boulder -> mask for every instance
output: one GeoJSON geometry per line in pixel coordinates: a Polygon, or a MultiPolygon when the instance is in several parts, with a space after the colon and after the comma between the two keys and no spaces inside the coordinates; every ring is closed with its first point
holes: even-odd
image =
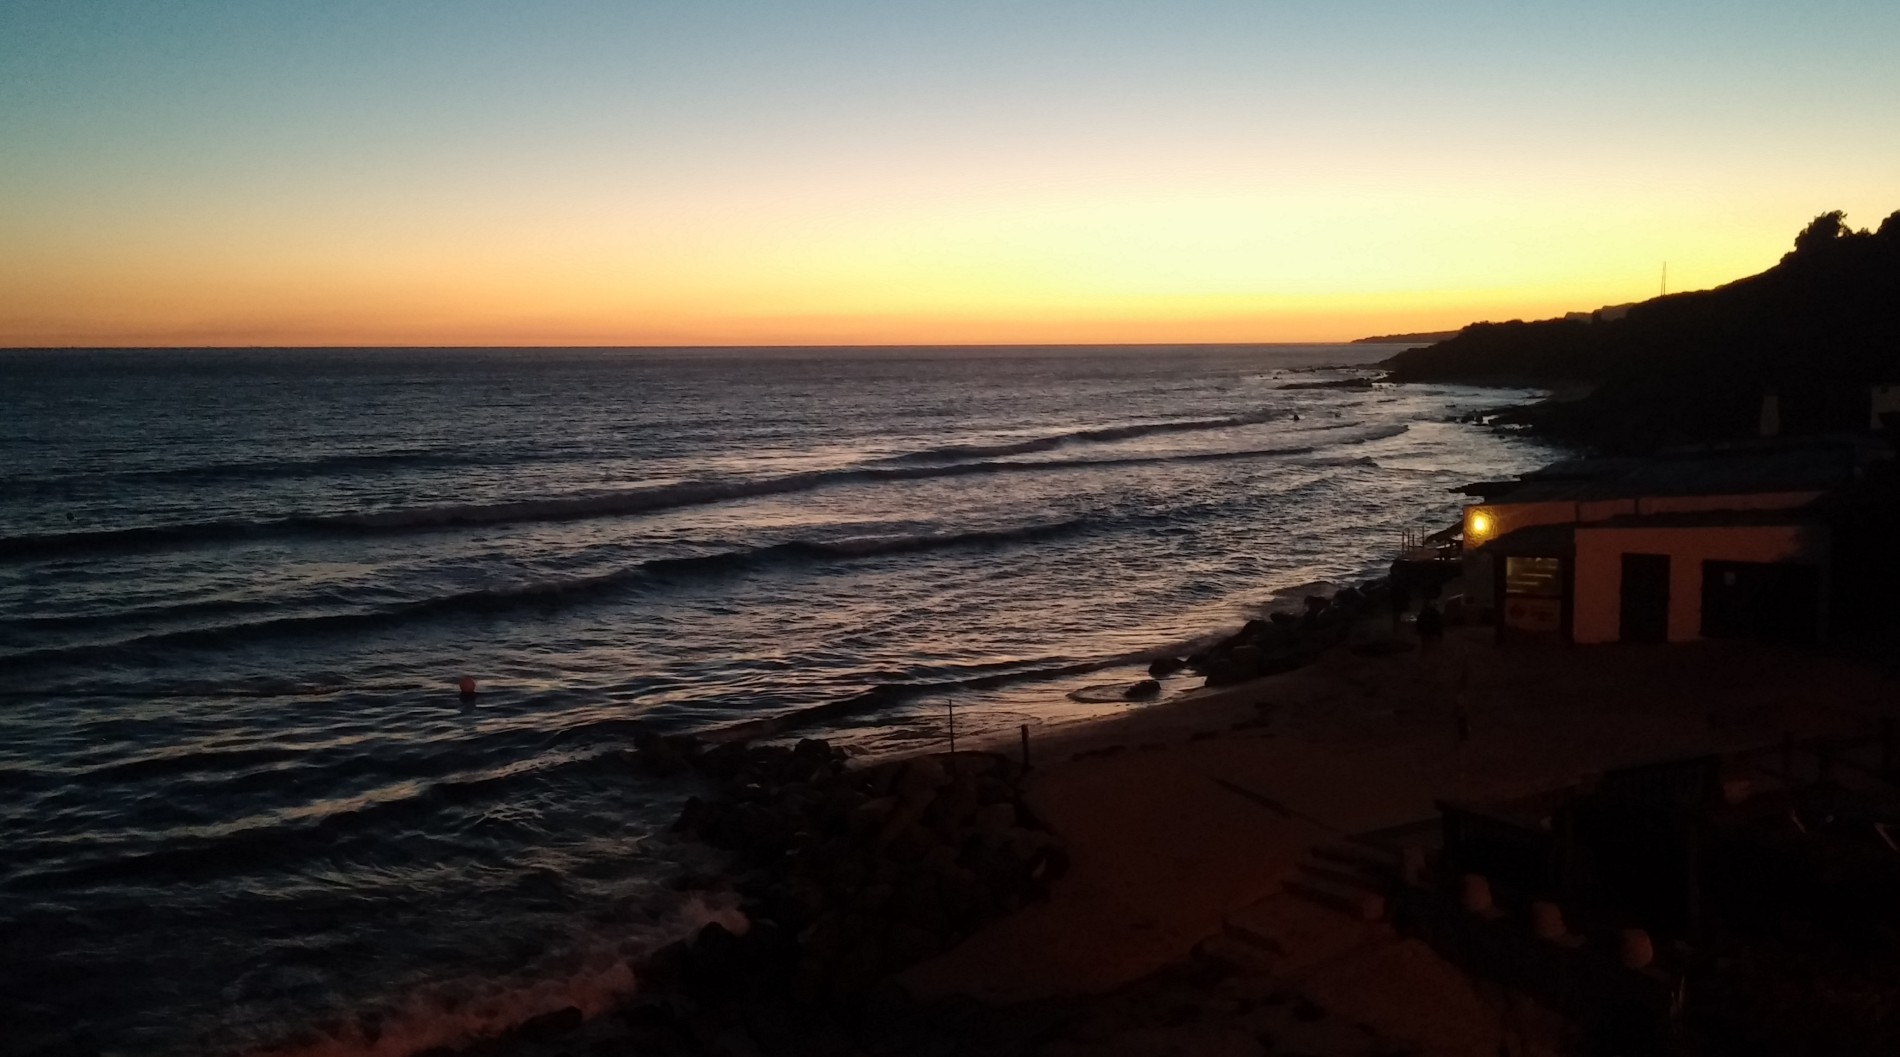
{"type": "Polygon", "coordinates": [[[1158,678],[1167,676],[1175,673],[1187,666],[1187,662],[1179,658],[1169,656],[1156,659],[1148,666],[1149,675],[1158,678]]]}
{"type": "Polygon", "coordinates": [[[975,776],[960,773],[950,784],[938,791],[925,814],[925,822],[933,830],[942,834],[950,834],[962,827],[982,805],[975,776]]]}
{"type": "Polygon", "coordinates": [[[1253,677],[1261,672],[1264,651],[1259,646],[1248,645],[1236,647],[1228,653],[1235,679],[1242,680],[1253,677]]]}
{"type": "Polygon", "coordinates": [[[634,734],[635,760],[642,770],[649,774],[661,777],[668,777],[684,773],[691,769],[692,764],[674,741],[654,733],[642,731],[634,734]]]}
{"type": "Polygon", "coordinates": [[[896,791],[899,799],[907,803],[927,802],[934,794],[936,790],[949,783],[949,778],[942,763],[935,758],[926,756],[911,759],[897,780],[896,791]]]}
{"type": "Polygon", "coordinates": [[[850,815],[849,830],[853,835],[877,834],[897,811],[899,800],[894,796],[881,796],[859,803],[850,815]]]}
{"type": "Polygon", "coordinates": [[[697,765],[702,772],[715,779],[729,779],[740,773],[750,763],[747,743],[740,742],[728,742],[716,746],[699,754],[696,761],[697,765]]]}
{"type": "Polygon", "coordinates": [[[881,797],[891,794],[894,790],[898,776],[905,766],[902,761],[892,761],[866,768],[859,772],[863,787],[872,797],[881,797]]]}
{"type": "Polygon", "coordinates": [[[795,757],[806,759],[813,759],[828,762],[832,759],[833,751],[828,742],[815,738],[807,738],[799,741],[792,752],[795,757]]]}
{"type": "Polygon", "coordinates": [[[709,812],[707,803],[698,796],[691,796],[686,802],[671,828],[673,832],[698,834],[703,831],[704,824],[709,812]]]}
{"type": "Polygon", "coordinates": [[[542,1041],[568,1034],[580,1026],[584,1020],[583,1012],[577,1007],[571,1006],[537,1015],[523,1022],[514,1032],[515,1037],[525,1041],[542,1041]]]}
{"type": "Polygon", "coordinates": [[[1014,804],[1006,801],[986,805],[977,812],[973,820],[974,827],[980,832],[1000,833],[1014,827],[1017,822],[1017,812],[1014,804]]]}
{"type": "Polygon", "coordinates": [[[1159,696],[1161,689],[1160,683],[1153,678],[1141,680],[1123,691],[1123,697],[1130,700],[1145,700],[1159,696]]]}

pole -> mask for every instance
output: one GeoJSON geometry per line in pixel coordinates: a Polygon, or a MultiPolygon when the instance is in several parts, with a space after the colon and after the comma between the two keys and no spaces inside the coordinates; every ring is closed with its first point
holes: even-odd
{"type": "Polygon", "coordinates": [[[950,753],[953,758],[956,753],[955,739],[954,706],[953,699],[947,697],[945,701],[948,714],[949,730],[949,741],[950,753]]]}
{"type": "Polygon", "coordinates": [[[1028,771],[1030,766],[1029,757],[1029,727],[1027,723],[1022,723],[1020,727],[1021,751],[1021,765],[1024,772],[1028,771]]]}

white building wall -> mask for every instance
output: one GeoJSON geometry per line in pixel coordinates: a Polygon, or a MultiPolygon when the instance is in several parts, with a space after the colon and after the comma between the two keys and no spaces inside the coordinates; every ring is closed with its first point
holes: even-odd
{"type": "Polygon", "coordinates": [[[1722,526],[1662,528],[1580,528],[1576,534],[1572,638],[1577,643],[1615,642],[1620,638],[1621,596],[1621,559],[1624,554],[1666,554],[1671,558],[1668,636],[1672,643],[1700,639],[1703,561],[1774,562],[1794,561],[1822,565],[1822,598],[1827,596],[1825,561],[1828,549],[1827,531],[1817,526],[1722,526]]]}

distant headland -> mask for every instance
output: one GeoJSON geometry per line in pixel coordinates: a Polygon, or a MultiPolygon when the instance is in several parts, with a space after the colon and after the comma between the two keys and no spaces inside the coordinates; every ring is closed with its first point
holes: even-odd
{"type": "Polygon", "coordinates": [[[1588,397],[1521,408],[1509,418],[1558,440],[1602,450],[1638,453],[1671,444],[1717,441],[1755,435],[1765,401],[1773,400],[1780,432],[1815,433],[1867,427],[1869,388],[1900,385],[1900,211],[1888,216],[1876,231],[1850,229],[1840,210],[1819,215],[1794,239],[1794,248],[1769,270],[1709,290],[1671,294],[1628,306],[1548,320],[1474,323],[1441,342],[1400,352],[1384,361],[1389,381],[1519,385],[1591,389],[1588,397]]]}
{"type": "Polygon", "coordinates": [[[1425,345],[1447,340],[1458,335],[1458,330],[1447,331],[1419,332],[1366,337],[1355,339],[1350,344],[1402,344],[1425,345]]]}

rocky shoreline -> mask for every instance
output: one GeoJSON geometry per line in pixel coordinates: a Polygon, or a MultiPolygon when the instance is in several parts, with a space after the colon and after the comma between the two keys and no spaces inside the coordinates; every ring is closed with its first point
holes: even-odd
{"type": "Polygon", "coordinates": [[[917,1015],[889,981],[897,971],[947,949],[986,923],[1045,895],[1068,863],[1062,845],[1035,820],[1021,798],[1022,762],[992,752],[948,752],[851,767],[845,752],[817,738],[782,744],[708,744],[693,738],[650,735],[637,739],[635,765],[658,776],[696,776],[707,792],[689,799],[672,828],[675,835],[723,850],[730,856],[725,876],[683,875],[673,882],[680,890],[732,890],[739,898],[743,924],[713,922],[631,966],[639,991],[618,1009],[586,1023],[576,1007],[543,1014],[498,1037],[463,1048],[427,1050],[427,1057],[576,1053],[666,1055],[874,1052],[863,1047],[889,1025],[891,1009],[904,1007],[907,1022],[917,1015]]]}
{"type": "MultiPolygon", "coordinates": [[[[813,737],[788,745],[647,734],[636,739],[635,765],[656,776],[690,778],[702,786],[672,824],[673,837],[718,848],[729,856],[724,876],[682,875],[673,882],[681,890],[730,892],[738,898],[743,926],[710,923],[631,966],[639,988],[619,1009],[585,1022],[578,1008],[542,1014],[503,1036],[466,1047],[429,1051],[426,1057],[559,1054],[732,1055],[892,1053],[895,1039],[929,1036],[940,1052],[981,1052],[1003,1042],[996,1031],[1020,1042],[1048,1038],[1042,1019],[1071,1020],[1076,1010],[956,1010],[913,1002],[894,981],[896,973],[953,947],[987,923],[1044,898],[1068,866],[1068,853],[1022,796],[1028,761],[990,750],[929,754],[854,766],[845,751],[813,737]]],[[[1160,658],[1123,696],[1136,701],[1160,696],[1159,679],[1187,670],[1204,676],[1208,687],[1228,686],[1303,667],[1342,643],[1391,601],[1390,581],[1383,578],[1303,600],[1300,612],[1275,612],[1188,656],[1160,658]]]]}

